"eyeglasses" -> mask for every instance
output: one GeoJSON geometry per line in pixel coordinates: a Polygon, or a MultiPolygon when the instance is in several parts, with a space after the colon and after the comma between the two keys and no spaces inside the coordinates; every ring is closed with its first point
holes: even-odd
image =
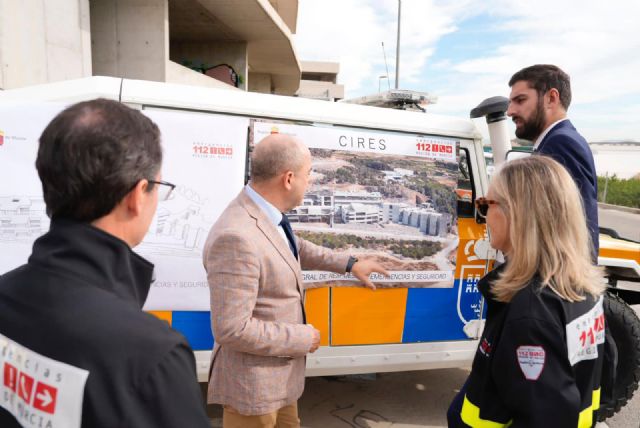
{"type": "Polygon", "coordinates": [[[173,193],[174,188],[175,189],[176,185],[165,181],[160,181],[148,180],[149,183],[153,183],[159,185],[158,190],[158,201],[164,201],[172,199],[173,193]]]}
{"type": "Polygon", "coordinates": [[[482,197],[475,199],[475,204],[478,212],[481,217],[486,218],[488,211],[490,205],[500,205],[498,201],[482,197]]]}

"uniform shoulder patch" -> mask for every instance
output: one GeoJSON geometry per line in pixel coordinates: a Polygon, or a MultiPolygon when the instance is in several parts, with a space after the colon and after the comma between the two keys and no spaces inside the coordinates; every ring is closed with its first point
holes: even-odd
{"type": "Polygon", "coordinates": [[[0,334],[0,406],[13,415],[23,427],[60,428],[80,428],[85,385],[89,371],[41,355],[0,334]]]}
{"type": "Polygon", "coordinates": [[[546,357],[546,352],[542,346],[527,345],[518,347],[516,351],[518,363],[524,375],[527,380],[537,380],[544,369],[546,357]]]}
{"type": "Polygon", "coordinates": [[[603,307],[603,298],[601,297],[591,310],[567,324],[566,325],[567,346],[569,361],[572,366],[581,361],[594,359],[598,359],[598,345],[605,343],[605,317],[603,307]]]}

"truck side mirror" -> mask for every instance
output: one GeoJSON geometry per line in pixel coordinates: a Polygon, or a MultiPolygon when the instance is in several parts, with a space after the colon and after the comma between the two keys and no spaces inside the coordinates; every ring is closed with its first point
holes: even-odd
{"type": "Polygon", "coordinates": [[[518,150],[509,150],[506,155],[505,160],[507,162],[517,159],[524,158],[531,156],[533,153],[532,151],[518,150]]]}

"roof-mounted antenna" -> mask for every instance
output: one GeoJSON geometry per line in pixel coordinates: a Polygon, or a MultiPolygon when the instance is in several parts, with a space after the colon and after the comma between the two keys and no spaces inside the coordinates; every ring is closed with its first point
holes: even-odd
{"type": "Polygon", "coordinates": [[[389,74],[388,67],[385,50],[384,46],[384,42],[381,42],[382,46],[383,54],[386,70],[386,77],[388,86],[388,90],[390,90],[389,74]]]}

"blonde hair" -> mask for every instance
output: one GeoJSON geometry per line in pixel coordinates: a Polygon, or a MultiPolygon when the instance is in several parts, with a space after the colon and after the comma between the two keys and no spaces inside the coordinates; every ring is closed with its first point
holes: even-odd
{"type": "Polygon", "coordinates": [[[549,287],[562,298],[569,301],[583,301],[587,293],[596,297],[602,294],[605,288],[602,270],[592,263],[591,241],[585,218],[584,210],[578,189],[569,173],[557,162],[546,156],[533,155],[529,157],[507,162],[492,180],[491,187],[499,203],[498,207],[503,210],[509,221],[509,232],[512,249],[508,255],[508,262],[497,281],[492,285],[492,291],[498,301],[509,302],[518,291],[526,287],[535,275],[539,276],[542,287],[549,287]]]}

